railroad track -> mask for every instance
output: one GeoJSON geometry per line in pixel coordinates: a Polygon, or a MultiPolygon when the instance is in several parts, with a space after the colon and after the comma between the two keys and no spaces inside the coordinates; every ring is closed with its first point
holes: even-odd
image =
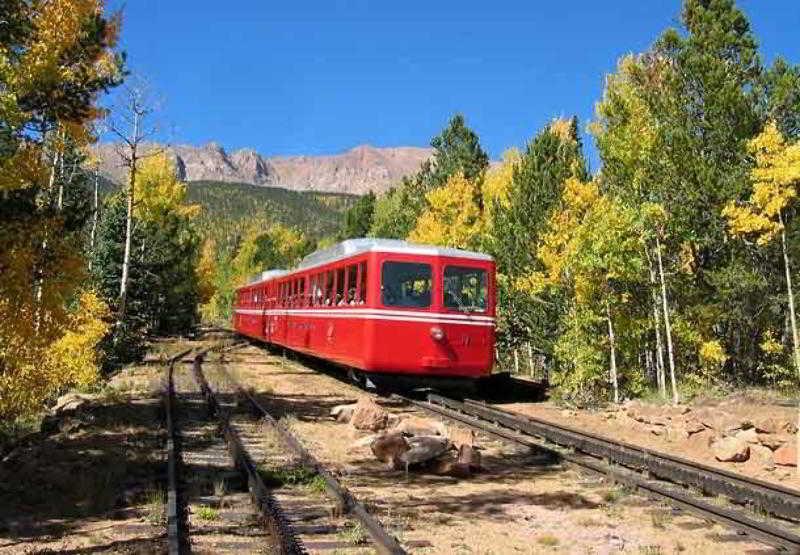
{"type": "Polygon", "coordinates": [[[587,433],[562,425],[504,411],[477,401],[459,401],[430,393],[425,401],[402,396],[405,401],[428,412],[466,425],[478,431],[532,448],[548,451],[568,462],[605,475],[616,482],[631,487],[680,509],[732,528],[767,544],[795,553],[800,552],[800,532],[795,524],[779,525],[767,517],[766,513],[794,520],[800,519],[800,493],[790,489],[713,468],[677,457],[587,433]],[[756,507],[756,511],[708,500],[702,494],[722,496],[736,504],[756,507]]]}
{"type": "Polygon", "coordinates": [[[251,453],[229,422],[223,405],[211,402],[203,387],[201,363],[207,349],[197,353],[192,360],[194,383],[184,377],[182,386],[175,386],[176,363],[183,357],[175,357],[168,366],[166,405],[166,415],[168,435],[168,475],[167,528],[168,550],[172,555],[191,551],[208,552],[248,552],[277,551],[287,554],[299,554],[307,552],[297,540],[292,529],[256,471],[251,453]]]}
{"type": "Polygon", "coordinates": [[[349,516],[357,521],[369,538],[372,547],[378,552],[395,555],[403,554],[405,551],[396,538],[385,529],[378,519],[373,516],[362,503],[357,500],[348,489],[339,482],[301,443],[287,427],[275,419],[256,397],[242,386],[221,364],[217,370],[235,390],[240,398],[245,401],[257,418],[274,432],[300,465],[321,479],[326,494],[334,504],[334,514],[349,516]]]}
{"type": "MultiPolygon", "coordinates": [[[[289,430],[270,415],[253,395],[243,388],[224,367],[223,359],[214,368],[234,392],[223,392],[220,387],[212,387],[202,367],[207,349],[196,354],[191,360],[197,399],[202,399],[206,418],[213,416],[229,453],[233,469],[243,474],[252,500],[268,530],[272,549],[288,554],[359,548],[390,554],[406,553],[396,539],[385,530],[380,522],[309,453],[289,430]],[[279,465],[287,459],[280,451],[288,451],[291,464],[299,464],[306,472],[305,477],[313,476],[316,484],[324,484],[324,491],[334,504],[320,502],[319,495],[304,487],[272,487],[269,474],[262,476],[266,463],[279,465]],[[274,434],[285,449],[275,449],[269,433],[274,434]]],[[[180,553],[186,550],[192,535],[191,527],[186,524],[186,500],[181,497],[178,461],[187,457],[186,453],[178,454],[181,446],[172,403],[167,402],[167,417],[170,440],[168,445],[170,485],[168,500],[168,534],[170,553],[180,553]]],[[[171,361],[168,372],[168,399],[174,399],[174,384],[175,362],[184,357],[184,353],[171,361]]],[[[184,413],[191,411],[184,406],[192,399],[182,399],[184,413]]],[[[189,426],[196,425],[195,415],[189,421],[189,426]]],[[[233,552],[247,548],[231,546],[233,552]]],[[[233,350],[234,346],[222,350],[233,350]]]]}

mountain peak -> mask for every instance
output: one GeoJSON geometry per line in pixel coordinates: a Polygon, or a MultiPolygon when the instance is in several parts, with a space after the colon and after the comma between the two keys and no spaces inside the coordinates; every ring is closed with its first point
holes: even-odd
{"type": "MultiPolygon", "coordinates": [[[[182,145],[163,147],[173,157],[179,170],[179,175],[187,181],[215,181],[238,182],[277,187],[300,191],[316,191],[364,194],[369,191],[382,192],[397,184],[404,176],[415,173],[423,162],[430,158],[432,152],[430,148],[412,147],[377,147],[367,144],[360,144],[340,154],[314,156],[264,157],[252,148],[242,148],[228,154],[219,143],[213,141],[200,146],[182,145]]],[[[120,183],[125,180],[124,170],[113,144],[97,144],[94,149],[102,161],[101,171],[107,177],[120,183]]]]}

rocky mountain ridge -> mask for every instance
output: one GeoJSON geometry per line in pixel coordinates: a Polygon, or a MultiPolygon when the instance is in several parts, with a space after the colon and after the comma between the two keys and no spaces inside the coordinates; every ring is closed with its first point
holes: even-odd
{"type": "MultiPolygon", "coordinates": [[[[299,191],[317,191],[359,194],[364,194],[371,190],[377,193],[382,192],[399,182],[403,176],[415,173],[423,162],[429,159],[432,152],[431,148],[409,147],[375,147],[368,145],[361,145],[340,154],[312,156],[286,156],[266,157],[251,149],[242,149],[229,153],[219,144],[213,142],[201,146],[148,144],[144,146],[145,152],[161,148],[174,160],[179,176],[186,181],[210,181],[237,182],[265,186],[278,187],[299,191]]],[[[123,182],[127,173],[114,144],[101,143],[94,147],[95,153],[101,161],[101,173],[113,181],[123,182]]]]}

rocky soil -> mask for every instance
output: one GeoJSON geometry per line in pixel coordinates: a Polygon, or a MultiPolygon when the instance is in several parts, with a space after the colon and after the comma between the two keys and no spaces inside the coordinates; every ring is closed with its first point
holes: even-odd
{"type": "Polygon", "coordinates": [[[797,408],[774,405],[737,397],[690,406],[684,405],[676,406],[628,402],[621,406],[593,411],[564,409],[550,403],[519,403],[503,405],[505,409],[569,425],[583,430],[601,434],[611,438],[669,453],[748,476],[800,489],[800,478],[797,474],[797,408]]]}

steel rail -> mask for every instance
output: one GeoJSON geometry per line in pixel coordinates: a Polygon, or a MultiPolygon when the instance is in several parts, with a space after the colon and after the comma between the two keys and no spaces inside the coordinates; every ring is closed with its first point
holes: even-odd
{"type": "Polygon", "coordinates": [[[336,509],[342,514],[350,514],[363,524],[375,547],[378,552],[393,555],[405,554],[406,552],[395,537],[386,530],[377,518],[372,515],[363,504],[358,501],[349,490],[338,481],[301,443],[286,427],[272,416],[251,393],[242,387],[231,375],[226,369],[220,366],[219,370],[229,382],[250,404],[253,409],[259,414],[263,421],[276,431],[284,443],[298,458],[301,464],[309,470],[319,475],[324,481],[327,494],[336,504],[336,509]]]}
{"type": "Polygon", "coordinates": [[[168,359],[166,385],[164,397],[165,423],[167,434],[166,446],[167,454],[167,531],[168,554],[173,555],[178,555],[183,552],[184,545],[184,524],[183,514],[180,510],[180,500],[178,494],[178,449],[176,443],[176,437],[173,414],[174,390],[173,374],[175,363],[194,350],[188,349],[168,359]]]}
{"type": "MultiPolygon", "coordinates": [[[[565,425],[537,418],[504,411],[481,402],[468,400],[463,403],[470,410],[484,419],[495,420],[501,424],[526,434],[536,435],[554,443],[640,471],[645,471],[651,476],[698,489],[709,495],[723,495],[735,503],[743,505],[750,505],[774,515],[791,520],[800,520],[800,491],[764,481],[743,476],[723,469],[719,469],[673,455],[578,430],[565,425]]],[[[441,404],[451,402],[446,397],[431,395],[429,401],[441,404]]]]}
{"type": "Polygon", "coordinates": [[[569,462],[607,476],[620,483],[640,490],[673,506],[725,525],[770,545],[796,553],[800,551],[800,536],[794,532],[767,522],[760,521],[747,514],[707,502],[684,491],[677,491],[677,487],[642,475],[633,470],[613,465],[608,459],[600,460],[589,454],[571,451],[572,446],[568,449],[549,444],[534,438],[543,438],[542,434],[525,431],[525,426],[515,421],[514,415],[482,414],[469,404],[463,403],[437,395],[429,395],[429,400],[423,401],[402,397],[408,402],[431,413],[459,422],[479,431],[528,447],[548,451],[569,462]]]}
{"type": "Polygon", "coordinates": [[[282,554],[289,555],[304,555],[308,552],[297,538],[293,528],[281,509],[277,501],[266,486],[258,471],[254,462],[241,440],[237,431],[230,423],[228,416],[221,410],[216,395],[209,385],[202,370],[202,363],[206,352],[201,352],[194,357],[193,372],[195,379],[208,406],[210,414],[219,420],[222,432],[230,453],[238,469],[246,474],[248,481],[248,488],[255,504],[265,519],[269,532],[278,542],[282,554]]]}

